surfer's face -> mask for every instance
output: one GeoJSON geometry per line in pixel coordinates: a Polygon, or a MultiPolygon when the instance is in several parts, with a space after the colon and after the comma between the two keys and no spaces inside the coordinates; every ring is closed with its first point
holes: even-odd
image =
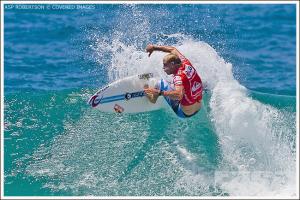
{"type": "Polygon", "coordinates": [[[176,69],[176,65],[172,62],[163,62],[163,68],[167,75],[168,74],[169,75],[175,73],[176,69]]]}

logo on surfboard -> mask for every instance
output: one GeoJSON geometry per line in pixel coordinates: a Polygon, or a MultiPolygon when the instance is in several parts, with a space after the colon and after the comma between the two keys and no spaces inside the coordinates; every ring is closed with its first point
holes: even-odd
{"type": "Polygon", "coordinates": [[[93,95],[89,101],[89,103],[92,107],[96,107],[99,103],[100,105],[100,103],[103,98],[103,97],[102,95],[99,99],[98,97],[100,97],[98,95],[94,95],[94,97],[93,95]]]}
{"type": "Polygon", "coordinates": [[[139,79],[143,79],[148,80],[149,78],[153,78],[153,73],[144,73],[146,74],[142,74],[138,75],[139,79]]]}
{"type": "Polygon", "coordinates": [[[126,100],[130,100],[132,98],[141,97],[145,96],[145,95],[144,91],[138,91],[140,92],[126,93],[124,97],[126,100]]]}
{"type": "Polygon", "coordinates": [[[124,110],[124,108],[117,104],[115,104],[114,108],[115,112],[120,113],[122,113],[124,110]]]}
{"type": "Polygon", "coordinates": [[[131,99],[132,96],[131,93],[126,93],[125,96],[126,101],[127,100],[131,99]]]}
{"type": "Polygon", "coordinates": [[[101,93],[105,91],[105,90],[109,88],[109,85],[106,86],[101,89],[94,95],[90,98],[89,103],[92,107],[96,107],[99,103],[100,105],[101,100],[103,99],[103,95],[99,98],[98,98],[101,93]]]}

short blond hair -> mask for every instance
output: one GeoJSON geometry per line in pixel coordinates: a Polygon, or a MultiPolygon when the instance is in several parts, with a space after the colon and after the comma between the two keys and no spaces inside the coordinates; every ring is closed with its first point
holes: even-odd
{"type": "Polygon", "coordinates": [[[164,60],[163,58],[164,63],[169,63],[173,62],[173,64],[181,64],[181,60],[180,59],[177,55],[170,53],[171,54],[167,54],[164,58],[164,60]]]}

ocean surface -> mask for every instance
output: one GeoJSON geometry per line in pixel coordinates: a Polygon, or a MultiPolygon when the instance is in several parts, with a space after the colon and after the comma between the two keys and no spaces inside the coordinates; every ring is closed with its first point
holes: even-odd
{"type": "Polygon", "coordinates": [[[6,4],[4,10],[4,196],[278,196],[296,196],[296,4],[166,4],[115,4],[111,5],[41,4],[24,5],[6,4]],[[164,53],[154,52],[149,59],[144,50],[148,43],[175,46],[192,62],[207,87],[201,111],[195,116],[186,120],[179,119],[169,108],[145,113],[121,115],[104,113],[90,108],[87,102],[90,96],[103,86],[117,79],[147,71],[159,72],[165,77],[161,67],[164,53]]]}

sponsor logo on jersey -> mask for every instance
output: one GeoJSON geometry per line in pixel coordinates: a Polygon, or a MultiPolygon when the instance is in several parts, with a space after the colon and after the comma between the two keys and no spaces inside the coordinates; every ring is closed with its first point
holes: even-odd
{"type": "Polygon", "coordinates": [[[189,65],[187,65],[184,72],[185,72],[186,76],[189,78],[190,78],[194,75],[195,71],[193,67],[189,65]]]}
{"type": "Polygon", "coordinates": [[[179,76],[175,76],[173,80],[174,84],[177,85],[182,84],[182,78],[179,76]]]}
{"type": "Polygon", "coordinates": [[[195,92],[202,87],[202,84],[199,82],[194,82],[193,86],[192,87],[192,92],[194,93],[195,92]]]}

